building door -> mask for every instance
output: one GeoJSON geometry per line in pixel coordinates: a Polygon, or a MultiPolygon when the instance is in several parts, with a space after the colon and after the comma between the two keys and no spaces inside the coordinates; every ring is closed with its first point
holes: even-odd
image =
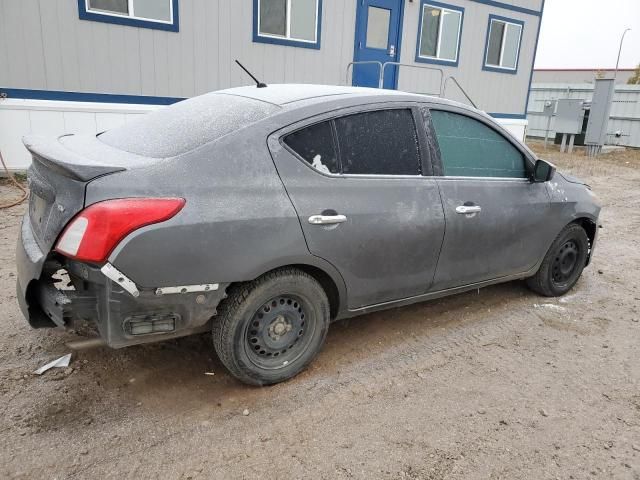
{"type": "MultiPolygon", "coordinates": [[[[354,56],[354,62],[376,61],[382,64],[391,61],[396,62],[399,58],[399,43],[401,35],[402,9],[403,0],[359,0],[357,8],[356,21],[356,40],[354,56]]],[[[379,86],[380,66],[376,64],[354,64],[352,82],[353,86],[372,87],[376,88],[379,86]]],[[[397,67],[386,67],[382,88],[395,89],[397,84],[397,67]]]]}

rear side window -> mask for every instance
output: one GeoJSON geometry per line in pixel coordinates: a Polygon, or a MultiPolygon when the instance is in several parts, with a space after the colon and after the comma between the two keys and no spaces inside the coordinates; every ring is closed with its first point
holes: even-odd
{"type": "Polygon", "coordinates": [[[440,149],[445,176],[497,177],[523,178],[527,176],[524,155],[504,137],[493,129],[474,119],[463,115],[445,111],[431,110],[432,121],[440,149]]]}
{"type": "Polygon", "coordinates": [[[287,145],[318,171],[325,173],[340,173],[340,169],[333,137],[332,126],[331,121],[327,121],[304,128],[288,135],[284,139],[285,144],[287,145]]]}
{"type": "Polygon", "coordinates": [[[390,109],[355,114],[335,119],[335,124],[343,174],[413,175],[421,175],[417,133],[411,109],[390,109]]]}

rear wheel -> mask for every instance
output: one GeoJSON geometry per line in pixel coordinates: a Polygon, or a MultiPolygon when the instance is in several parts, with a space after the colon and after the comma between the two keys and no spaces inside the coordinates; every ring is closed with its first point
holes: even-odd
{"type": "Polygon", "coordinates": [[[538,271],[534,276],[527,279],[527,285],[536,292],[542,295],[551,297],[564,295],[574,286],[583,271],[587,258],[589,246],[589,241],[586,233],[582,226],[575,224],[571,224],[564,228],[555,240],[546,255],[538,271]]]}
{"type": "Polygon", "coordinates": [[[243,382],[255,385],[266,385],[280,382],[295,376],[313,360],[323,345],[329,323],[329,303],[325,292],[318,282],[308,274],[296,269],[283,269],[265,275],[254,281],[232,287],[227,298],[223,302],[213,326],[213,341],[215,350],[223,363],[234,376],[243,382]]]}

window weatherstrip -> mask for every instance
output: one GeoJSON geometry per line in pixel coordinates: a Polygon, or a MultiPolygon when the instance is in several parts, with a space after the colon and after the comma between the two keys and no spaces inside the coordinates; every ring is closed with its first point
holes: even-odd
{"type": "Polygon", "coordinates": [[[419,22],[419,33],[417,41],[417,50],[416,61],[425,61],[433,63],[440,63],[449,64],[456,67],[458,63],[461,38],[461,32],[463,21],[464,8],[451,8],[437,2],[431,2],[427,1],[422,4],[422,8],[419,22]],[[438,22],[438,33],[436,41],[436,49],[435,56],[427,55],[422,53],[422,42],[424,31],[424,21],[427,8],[440,11],[438,22]],[[441,57],[441,46],[443,31],[444,17],[446,12],[456,15],[458,19],[455,44],[455,56],[453,59],[441,57]]]}
{"type": "Polygon", "coordinates": [[[519,62],[519,57],[523,31],[523,24],[508,21],[508,20],[500,18],[491,18],[489,24],[489,28],[486,42],[485,51],[484,66],[492,69],[505,70],[511,72],[516,72],[519,62]],[[504,26],[501,38],[499,61],[497,65],[488,62],[489,48],[493,26],[497,23],[502,23],[504,26]],[[518,29],[518,38],[516,46],[516,50],[515,65],[512,67],[504,65],[504,53],[506,45],[507,33],[510,26],[518,29]]]}
{"type": "Polygon", "coordinates": [[[287,0],[285,11],[285,36],[266,33],[261,31],[261,22],[260,15],[262,0],[258,0],[257,5],[258,12],[257,13],[257,36],[259,37],[298,42],[307,43],[315,46],[318,42],[319,10],[319,0],[315,0],[315,16],[314,39],[312,40],[297,38],[291,36],[291,10],[292,0],[287,0]]]}
{"type": "Polygon", "coordinates": [[[107,17],[115,17],[146,22],[158,23],[168,25],[174,25],[174,0],[168,0],[170,5],[170,21],[143,17],[135,16],[134,5],[133,6],[134,0],[128,0],[127,9],[128,7],[129,14],[124,14],[116,12],[94,8],[90,6],[90,0],[84,0],[85,11],[92,14],[101,15],[107,17]]]}

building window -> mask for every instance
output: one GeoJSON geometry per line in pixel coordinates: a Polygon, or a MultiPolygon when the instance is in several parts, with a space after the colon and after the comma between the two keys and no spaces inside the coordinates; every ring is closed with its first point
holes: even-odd
{"type": "Polygon", "coordinates": [[[498,71],[510,73],[516,73],[517,69],[521,41],[524,22],[495,16],[490,16],[487,34],[483,69],[493,71],[498,71]]]}
{"type": "Polygon", "coordinates": [[[463,8],[443,4],[435,2],[427,2],[423,1],[421,6],[420,25],[419,23],[416,62],[434,63],[457,66],[458,60],[463,19],[464,12],[463,8]]]}
{"type": "Polygon", "coordinates": [[[319,49],[320,43],[322,0],[254,0],[254,41],[259,42],[319,49]]]}
{"type": "Polygon", "coordinates": [[[79,12],[80,19],[112,23],[137,27],[173,31],[178,32],[178,0],[78,0],[79,12]]]}

